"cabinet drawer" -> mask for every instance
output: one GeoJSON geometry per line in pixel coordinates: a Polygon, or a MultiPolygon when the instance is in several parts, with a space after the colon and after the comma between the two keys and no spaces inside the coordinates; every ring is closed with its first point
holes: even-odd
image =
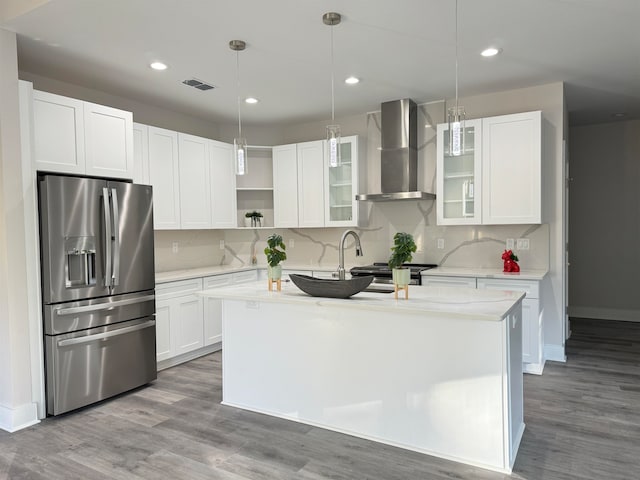
{"type": "Polygon", "coordinates": [[[477,281],[477,287],[496,290],[506,290],[526,292],[526,298],[539,298],[539,282],[535,281],[500,279],[495,279],[479,278],[477,281]]]}
{"type": "Polygon", "coordinates": [[[422,285],[431,286],[454,286],[472,288],[476,288],[476,277],[460,277],[430,276],[422,276],[422,285]]]}
{"type": "Polygon", "coordinates": [[[222,286],[231,285],[233,282],[233,274],[224,274],[220,275],[206,277],[203,280],[205,289],[209,289],[222,286]]]}
{"type": "Polygon", "coordinates": [[[244,271],[233,273],[233,283],[237,284],[240,283],[252,282],[257,281],[257,272],[254,270],[247,270],[249,271],[244,271]]]}
{"type": "Polygon", "coordinates": [[[184,280],[180,281],[164,283],[156,285],[156,298],[159,299],[191,294],[195,292],[203,290],[203,283],[201,277],[196,279],[184,280]]]}

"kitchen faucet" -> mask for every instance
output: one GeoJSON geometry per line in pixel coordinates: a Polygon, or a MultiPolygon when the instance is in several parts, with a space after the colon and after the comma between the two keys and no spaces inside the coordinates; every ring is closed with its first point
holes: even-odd
{"type": "Polygon", "coordinates": [[[356,243],[356,256],[362,256],[363,252],[358,234],[352,230],[346,230],[342,235],[339,245],[339,256],[338,279],[341,280],[345,280],[344,255],[344,248],[346,237],[351,234],[354,238],[356,243]]]}

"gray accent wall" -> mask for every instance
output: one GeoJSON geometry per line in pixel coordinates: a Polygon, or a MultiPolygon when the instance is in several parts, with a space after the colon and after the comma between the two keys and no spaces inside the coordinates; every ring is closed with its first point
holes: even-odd
{"type": "Polygon", "coordinates": [[[571,316],[603,319],[640,321],[640,297],[638,293],[640,279],[640,119],[596,125],[572,127],[570,131],[570,162],[569,227],[569,311],[571,316]]]}

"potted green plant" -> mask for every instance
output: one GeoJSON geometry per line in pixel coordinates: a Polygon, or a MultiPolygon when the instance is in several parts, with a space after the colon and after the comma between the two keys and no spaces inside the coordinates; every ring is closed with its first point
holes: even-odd
{"type": "Polygon", "coordinates": [[[417,247],[411,234],[404,232],[398,232],[393,236],[394,244],[391,248],[392,253],[389,260],[388,264],[392,271],[393,284],[397,287],[405,287],[409,284],[410,278],[410,269],[407,267],[403,267],[403,264],[412,261],[412,254],[416,252],[417,247]]]}
{"type": "Polygon", "coordinates": [[[261,225],[261,219],[263,218],[263,214],[259,212],[254,210],[255,211],[246,212],[245,214],[245,218],[250,219],[250,225],[252,227],[260,227],[261,225]]]}
{"type": "Polygon", "coordinates": [[[269,284],[272,281],[281,279],[282,269],[280,262],[284,261],[287,257],[285,252],[286,248],[285,244],[281,235],[274,233],[267,238],[267,246],[264,250],[267,259],[269,284]]]}

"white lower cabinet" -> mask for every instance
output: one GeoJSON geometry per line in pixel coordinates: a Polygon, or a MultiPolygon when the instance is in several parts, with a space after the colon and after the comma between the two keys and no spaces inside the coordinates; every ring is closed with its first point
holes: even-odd
{"type": "Polygon", "coordinates": [[[522,304],[523,318],[523,370],[527,373],[541,374],[544,367],[543,348],[544,341],[543,336],[543,310],[541,307],[539,282],[535,280],[516,280],[498,279],[478,278],[477,283],[477,287],[486,289],[520,291],[525,292],[526,296],[523,300],[522,304]]]}
{"type": "Polygon", "coordinates": [[[522,319],[523,323],[522,334],[522,345],[523,371],[527,373],[541,374],[544,368],[543,347],[543,312],[541,308],[540,291],[540,282],[536,280],[500,279],[453,276],[444,276],[428,275],[422,277],[422,285],[429,286],[442,286],[500,290],[521,291],[527,293],[522,302],[522,319]]]}
{"type": "MultiPolygon", "coordinates": [[[[222,301],[218,299],[206,298],[204,305],[204,346],[213,345],[222,341],[222,301]]],[[[243,271],[206,277],[203,280],[205,290],[232,285],[256,281],[258,278],[258,274],[256,270],[243,271]]]]}
{"type": "MultiPolygon", "coordinates": [[[[205,298],[204,302],[204,340],[205,346],[214,344],[222,341],[222,300],[211,298],[205,298]]],[[[233,284],[233,274],[225,274],[204,278],[204,289],[207,290],[219,287],[227,286],[233,284]]]]}
{"type": "Polygon", "coordinates": [[[477,284],[475,277],[463,277],[453,276],[449,277],[441,276],[422,276],[422,285],[431,286],[446,286],[459,287],[476,288],[477,284]]]}
{"type": "Polygon", "coordinates": [[[157,361],[163,361],[195,350],[204,346],[203,321],[203,299],[196,292],[201,291],[203,287],[202,279],[192,279],[161,284],[156,286],[156,335],[157,361]]]}

